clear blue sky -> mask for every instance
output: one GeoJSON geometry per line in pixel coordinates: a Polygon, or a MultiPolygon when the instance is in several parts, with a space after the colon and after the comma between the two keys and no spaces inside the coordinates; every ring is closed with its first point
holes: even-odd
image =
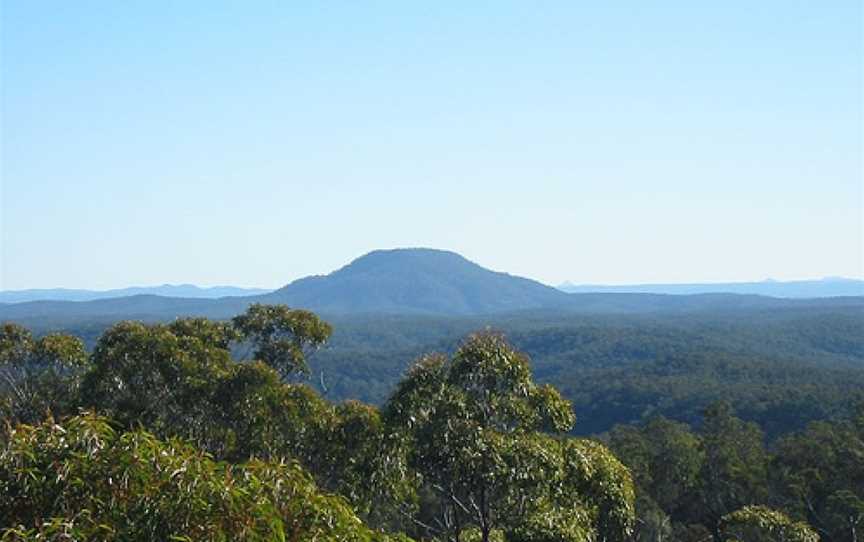
{"type": "Polygon", "coordinates": [[[862,237],[862,10],[860,1],[382,2],[56,1],[2,0],[2,177],[0,181],[0,289],[63,287],[104,288],[169,282],[277,286],[304,275],[327,272],[376,247],[427,246],[454,250],[485,266],[554,284],[566,280],[595,283],[680,282],[808,278],[829,275],[862,276],[862,237]]]}

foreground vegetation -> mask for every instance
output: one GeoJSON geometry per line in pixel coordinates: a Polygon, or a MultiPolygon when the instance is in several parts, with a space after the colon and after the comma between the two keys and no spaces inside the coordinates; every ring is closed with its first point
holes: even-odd
{"type": "Polygon", "coordinates": [[[529,360],[494,332],[470,335],[451,353],[419,356],[380,408],[355,401],[329,402],[302,381],[310,371],[306,356],[330,338],[331,327],[310,312],[255,304],[232,322],[185,318],[167,324],[117,323],[102,333],[88,354],[81,339],[63,334],[34,335],[11,322],[0,327],[0,391],[6,428],[0,440],[0,525],[6,540],[385,540],[399,537],[435,540],[581,541],[818,540],[856,542],[864,521],[864,410],[783,436],[768,448],[761,428],[737,418],[727,402],[714,403],[702,411],[697,428],[656,415],[637,424],[617,425],[598,440],[570,437],[576,419],[571,404],[553,386],[534,383],[529,360]]]}

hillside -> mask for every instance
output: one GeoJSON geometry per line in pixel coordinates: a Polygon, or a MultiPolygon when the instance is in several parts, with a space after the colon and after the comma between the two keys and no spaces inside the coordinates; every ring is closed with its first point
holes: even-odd
{"type": "Polygon", "coordinates": [[[317,276],[301,279],[264,297],[269,302],[278,302],[328,313],[416,313],[462,315],[497,313],[537,308],[567,306],[571,297],[555,289],[529,279],[491,271],[476,264],[453,252],[428,249],[396,249],[374,251],[355,260],[346,266],[326,276],[317,276]]]}
{"type": "Polygon", "coordinates": [[[335,330],[330,343],[311,358],[315,375],[322,373],[330,400],[353,398],[375,403],[383,402],[414,358],[431,351],[452,352],[468,333],[489,327],[503,332],[521,350],[530,354],[537,380],[557,386],[575,405],[580,418],[575,431],[584,434],[606,431],[616,423],[627,423],[656,412],[694,424],[705,406],[719,399],[733,400],[744,418],[758,422],[772,435],[803,427],[809,421],[836,415],[864,385],[864,314],[859,308],[808,308],[764,311],[744,309],[715,312],[616,315],[545,311],[478,317],[394,316],[387,317],[348,315],[331,320],[335,330]]]}

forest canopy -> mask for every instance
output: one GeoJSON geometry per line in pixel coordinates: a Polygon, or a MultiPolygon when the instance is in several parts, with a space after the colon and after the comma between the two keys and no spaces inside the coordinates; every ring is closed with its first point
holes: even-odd
{"type": "Polygon", "coordinates": [[[803,430],[785,432],[769,442],[759,424],[739,419],[728,402],[714,402],[700,410],[698,422],[692,425],[657,415],[587,438],[570,436],[576,417],[572,404],[555,386],[535,382],[532,361],[498,332],[469,333],[448,353],[420,355],[411,364],[381,407],[350,400],[333,403],[307,384],[310,362],[332,334],[331,326],[312,313],[276,306],[254,305],[233,320],[180,319],[167,323],[118,322],[104,331],[88,352],[82,339],[59,332],[37,336],[15,323],[0,326],[0,406],[6,424],[0,440],[0,523],[6,540],[152,540],[413,539],[450,541],[607,540],[803,540],[856,541],[864,512],[864,405],[844,416],[812,423],[803,430]]]}

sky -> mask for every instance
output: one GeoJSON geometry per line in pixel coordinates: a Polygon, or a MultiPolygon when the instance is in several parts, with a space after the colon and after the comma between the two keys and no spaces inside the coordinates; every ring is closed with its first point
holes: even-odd
{"type": "Polygon", "coordinates": [[[421,246],[453,250],[486,267],[556,284],[564,281],[605,284],[777,280],[864,275],[864,201],[862,87],[862,6],[858,0],[798,1],[428,2],[50,1],[0,0],[0,289],[63,287],[100,289],[168,283],[276,287],[310,274],[326,274],[372,249],[421,246]]]}

